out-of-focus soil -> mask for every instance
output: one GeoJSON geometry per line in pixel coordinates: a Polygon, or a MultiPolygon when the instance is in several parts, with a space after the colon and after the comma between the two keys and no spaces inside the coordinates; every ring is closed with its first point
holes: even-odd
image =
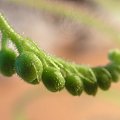
{"type": "MultiPolygon", "coordinates": [[[[98,91],[98,93],[95,97],[89,96],[83,93],[80,97],[74,97],[70,95],[65,89],[59,93],[51,93],[44,87],[42,83],[39,85],[35,86],[27,84],[16,75],[10,78],[7,78],[1,75],[0,76],[0,120],[13,120],[13,113],[17,111],[16,106],[19,106],[21,97],[25,95],[27,91],[31,91],[37,89],[40,94],[36,99],[29,101],[25,108],[25,112],[29,120],[120,120],[120,104],[117,103],[117,95],[119,96],[120,94],[117,94],[113,101],[109,98],[106,97],[112,95],[111,93],[115,90],[120,90],[119,84],[113,84],[109,91],[107,92],[102,91],[98,91]]],[[[74,52],[75,48],[71,44],[74,40],[68,41],[69,37],[65,37],[64,35],[59,34],[59,29],[56,33],[56,27],[45,21],[42,13],[36,10],[19,6],[5,2],[0,1],[0,11],[2,11],[17,31],[21,33],[24,31],[23,35],[28,35],[38,43],[42,48],[51,53],[64,58],[75,61],[76,63],[89,64],[92,66],[99,65],[105,65],[108,61],[106,57],[109,49],[116,46],[112,45],[108,41],[106,42],[104,40],[96,42],[92,41],[88,41],[88,43],[84,42],[84,44],[79,44],[79,48],[80,47],[86,48],[80,51],[83,51],[78,53],[74,52]],[[86,43],[89,46],[91,43],[91,47],[86,47],[86,43]],[[55,43],[63,43],[60,45],[55,43]],[[104,42],[106,43],[103,47],[104,42]]]]}

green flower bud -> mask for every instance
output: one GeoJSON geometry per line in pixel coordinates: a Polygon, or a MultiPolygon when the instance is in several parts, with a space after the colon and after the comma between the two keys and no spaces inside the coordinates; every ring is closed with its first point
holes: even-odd
{"type": "Polygon", "coordinates": [[[80,78],[82,79],[84,87],[84,91],[89,95],[94,95],[92,96],[96,95],[97,91],[97,86],[98,88],[97,83],[97,82],[85,77],[80,78]]]}
{"type": "Polygon", "coordinates": [[[98,85],[102,90],[108,90],[110,88],[111,84],[112,77],[110,73],[108,72],[110,71],[106,71],[108,70],[102,67],[96,67],[98,68],[94,68],[93,70],[96,76],[98,85]]]}
{"type": "Polygon", "coordinates": [[[3,75],[8,76],[8,77],[13,75],[15,72],[15,68],[14,67],[16,56],[15,52],[11,49],[3,49],[5,50],[1,50],[0,53],[0,71],[3,75]]]}
{"type": "Polygon", "coordinates": [[[19,76],[24,80],[29,83],[34,84],[38,84],[40,82],[42,74],[43,68],[43,66],[40,60],[34,53],[30,52],[24,52],[20,54],[17,58],[15,64],[16,71],[19,76]]]}
{"type": "Polygon", "coordinates": [[[111,61],[115,63],[120,64],[120,50],[118,49],[114,49],[116,50],[112,50],[110,51],[108,56],[111,61]]]}
{"type": "Polygon", "coordinates": [[[42,77],[43,83],[46,87],[47,89],[53,92],[55,92],[59,91],[63,89],[65,85],[65,81],[64,78],[61,73],[60,70],[57,69],[52,67],[45,67],[43,71],[42,77]]]}
{"type": "Polygon", "coordinates": [[[81,78],[83,82],[84,87],[84,91],[89,95],[95,95],[97,91],[97,81],[95,76],[94,73],[91,68],[83,65],[82,65],[78,67],[78,71],[84,76],[81,76],[81,78]]]}
{"type": "Polygon", "coordinates": [[[108,70],[112,77],[112,81],[114,82],[118,82],[120,78],[120,65],[112,64],[110,64],[105,67],[107,70],[108,70]]]}
{"type": "Polygon", "coordinates": [[[96,78],[93,71],[90,67],[82,65],[78,67],[78,71],[85,77],[91,79],[91,81],[96,82],[97,82],[96,78]]]}
{"type": "Polygon", "coordinates": [[[80,78],[80,77],[72,75],[70,76],[68,76],[65,78],[66,82],[65,81],[65,86],[69,93],[70,93],[75,96],[80,96],[83,90],[83,84],[80,78]]]}

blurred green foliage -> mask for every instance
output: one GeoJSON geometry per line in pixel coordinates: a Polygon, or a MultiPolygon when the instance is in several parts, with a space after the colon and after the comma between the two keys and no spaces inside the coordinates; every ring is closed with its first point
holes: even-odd
{"type": "MultiPolygon", "coordinates": [[[[120,38],[119,31],[112,26],[112,25],[107,22],[109,21],[105,21],[100,18],[94,16],[94,14],[91,14],[91,12],[81,9],[82,10],[75,9],[71,7],[67,7],[62,4],[58,2],[54,2],[42,0],[35,0],[37,1],[33,0],[9,0],[18,4],[22,4],[37,8],[40,10],[43,10],[48,12],[54,14],[64,17],[65,17],[74,21],[80,23],[87,25],[89,27],[93,27],[95,29],[108,36],[110,40],[112,40],[118,43],[120,43],[120,38]]],[[[96,0],[96,2],[100,7],[104,7],[106,9],[108,8],[112,10],[113,11],[118,8],[119,10],[119,5],[117,1],[115,0],[113,3],[113,0],[107,1],[109,0],[103,1],[105,0],[96,0]]]]}
{"type": "Polygon", "coordinates": [[[109,11],[114,12],[118,12],[120,9],[120,1],[118,0],[95,0],[96,2],[104,8],[108,10],[109,11]]]}

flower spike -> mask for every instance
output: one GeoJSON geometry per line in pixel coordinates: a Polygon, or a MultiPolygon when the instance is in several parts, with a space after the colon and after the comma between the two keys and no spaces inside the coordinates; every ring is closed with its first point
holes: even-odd
{"type": "Polygon", "coordinates": [[[88,95],[96,95],[99,86],[102,90],[108,90],[110,87],[112,82],[116,82],[119,80],[120,70],[120,52],[118,49],[114,50],[109,53],[108,57],[110,61],[107,65],[103,66],[98,66],[93,68],[86,65],[80,65],[69,62],[46,53],[41,49],[31,40],[22,36],[14,31],[10,25],[8,23],[1,13],[0,14],[0,30],[2,34],[1,46],[0,55],[0,70],[1,74],[2,74],[9,77],[13,75],[16,72],[20,78],[21,78],[28,83],[35,85],[35,84],[39,84],[41,78],[43,83],[47,89],[53,92],[61,91],[65,87],[69,93],[75,96],[80,96],[84,90],[88,95]],[[15,46],[18,51],[18,53],[17,53],[13,50],[7,48],[7,41],[10,40],[15,46]]]}

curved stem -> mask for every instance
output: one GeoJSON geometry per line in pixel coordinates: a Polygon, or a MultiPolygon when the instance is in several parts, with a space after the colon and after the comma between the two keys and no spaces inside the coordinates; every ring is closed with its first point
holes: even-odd
{"type": "MultiPolygon", "coordinates": [[[[39,48],[37,46],[34,42],[27,38],[22,37],[22,36],[15,32],[7,22],[6,20],[0,12],[0,29],[2,32],[3,33],[7,34],[7,37],[9,37],[11,41],[15,44],[19,52],[20,53],[24,51],[29,51],[33,52],[43,61],[42,59],[45,58],[43,59],[47,59],[47,55],[44,53],[46,52],[44,52],[39,48]]],[[[4,42],[6,41],[4,39],[3,42],[2,46],[6,45],[5,44],[4,42]]]]}
{"type": "Polygon", "coordinates": [[[19,52],[20,51],[21,53],[22,47],[21,42],[23,41],[23,37],[16,33],[10,26],[5,19],[1,13],[0,14],[0,29],[4,34],[4,32],[9,36],[7,37],[11,37],[10,38],[15,45],[17,46],[19,52]]]}
{"type": "Polygon", "coordinates": [[[43,50],[40,50],[37,46],[36,44],[35,46],[35,43],[29,39],[25,38],[14,31],[10,25],[8,23],[1,13],[0,14],[0,31],[1,29],[2,33],[6,33],[7,35],[10,39],[16,46],[19,52],[21,53],[24,49],[27,50],[33,51],[40,54],[41,56],[45,56],[44,52],[41,51],[43,50]]]}

